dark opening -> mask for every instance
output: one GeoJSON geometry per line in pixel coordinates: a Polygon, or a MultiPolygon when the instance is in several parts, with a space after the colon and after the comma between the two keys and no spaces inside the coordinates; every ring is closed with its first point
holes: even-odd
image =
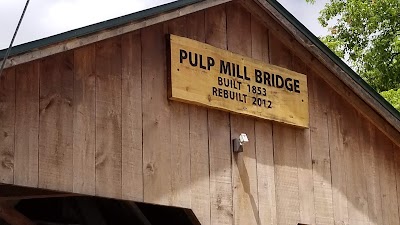
{"type": "MultiPolygon", "coordinates": [[[[163,225],[167,224],[180,225],[201,225],[190,209],[163,206],[104,198],[80,196],[72,197],[41,198],[33,199],[24,199],[19,201],[13,208],[31,220],[38,225],[124,225],[163,225]]],[[[0,220],[0,225],[9,223],[0,220]]]]}

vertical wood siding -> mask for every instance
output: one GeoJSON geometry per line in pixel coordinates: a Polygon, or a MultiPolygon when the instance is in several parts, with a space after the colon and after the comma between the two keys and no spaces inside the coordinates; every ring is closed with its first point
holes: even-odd
{"type": "MultiPolygon", "coordinates": [[[[211,224],[218,224],[225,225],[233,223],[233,200],[232,167],[230,125],[230,114],[225,112],[209,109],[208,114],[210,166],[210,200],[211,224]]],[[[221,5],[205,11],[205,25],[206,43],[222,49],[227,49],[227,32],[226,28],[227,24],[227,20],[226,5],[221,5]]]]}
{"type": "Polygon", "coordinates": [[[38,187],[38,154],[39,120],[39,64],[37,60],[33,62],[22,65],[16,69],[16,89],[15,96],[16,94],[15,129],[15,144],[14,177],[14,183],[18,185],[33,187],[38,187]]]}
{"type": "Polygon", "coordinates": [[[15,120],[15,113],[16,109],[15,98],[15,78],[16,80],[15,71],[15,67],[4,71],[4,76],[1,77],[0,82],[0,148],[0,158],[1,162],[0,169],[0,182],[5,183],[14,183],[14,175],[15,143],[15,126],[14,128],[15,120]]]}
{"type": "Polygon", "coordinates": [[[182,207],[192,208],[202,224],[231,225],[235,224],[280,225],[314,224],[323,225],[371,224],[394,225],[399,224],[400,178],[400,148],[394,144],[346,100],[349,96],[355,98],[352,92],[339,93],[321,78],[332,75],[326,68],[322,74],[319,66],[304,63],[302,57],[295,54],[292,47],[296,45],[287,38],[283,39],[277,34],[279,24],[259,17],[268,15],[259,10],[253,14],[237,2],[225,4],[70,51],[7,69],[0,82],[0,182],[18,185],[182,207]],[[188,37],[224,49],[296,71],[307,75],[309,90],[310,129],[300,129],[282,124],[172,101],[167,99],[167,33],[188,37]],[[231,154],[231,139],[245,132],[251,141],[244,146],[244,153],[231,154]]]}
{"type": "Polygon", "coordinates": [[[123,35],[121,40],[122,54],[122,140],[122,198],[143,201],[143,187],[142,130],[142,83],[141,48],[141,38],[140,31],[123,35]]]}
{"type": "Polygon", "coordinates": [[[118,198],[122,198],[122,141],[121,98],[122,100],[121,91],[122,87],[121,83],[122,77],[121,42],[121,36],[96,43],[95,71],[96,77],[96,139],[95,168],[96,177],[95,178],[95,189],[96,195],[118,198]]]}
{"type": "Polygon", "coordinates": [[[74,52],[70,51],[40,60],[39,73],[40,84],[39,121],[39,162],[38,166],[39,180],[39,187],[47,189],[58,190],[73,191],[73,173],[71,168],[73,164],[73,103],[74,84],[73,80],[74,76],[74,52]]]}
{"type": "MultiPolygon", "coordinates": [[[[191,181],[190,179],[191,191],[191,208],[201,223],[205,225],[210,225],[211,221],[210,212],[211,214],[210,203],[210,162],[208,130],[208,110],[205,108],[193,105],[189,105],[189,126],[190,162],[190,173],[191,181]]],[[[205,42],[205,11],[201,11],[187,16],[187,37],[198,41],[205,42]]]]}
{"type": "Polygon", "coordinates": [[[93,195],[95,192],[95,172],[96,130],[96,93],[95,58],[96,58],[94,45],[90,45],[76,50],[74,56],[74,97],[73,112],[74,119],[73,127],[74,131],[73,136],[73,172],[74,176],[73,191],[75,192],[93,195]]]}

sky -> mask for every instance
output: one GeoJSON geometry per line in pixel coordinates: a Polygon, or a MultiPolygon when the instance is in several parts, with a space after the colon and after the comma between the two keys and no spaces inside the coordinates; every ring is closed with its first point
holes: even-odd
{"type": "MultiPolygon", "coordinates": [[[[14,46],[64,32],[106,20],[132,13],[166,3],[173,1],[171,0],[75,0],[30,0],[29,5],[15,41],[14,46]]],[[[317,0],[314,5],[307,4],[304,0],[277,0],[318,37],[327,34],[327,29],[320,26],[317,20],[320,11],[328,0],[317,0]]],[[[17,24],[25,4],[26,0],[0,0],[0,25],[1,29],[0,36],[0,49],[4,49],[8,47],[17,24]]]]}

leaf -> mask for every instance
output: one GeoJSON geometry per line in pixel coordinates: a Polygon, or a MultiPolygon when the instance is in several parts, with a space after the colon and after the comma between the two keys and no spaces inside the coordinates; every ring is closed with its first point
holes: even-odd
{"type": "MultiPolygon", "coordinates": [[[[400,0],[381,0],[377,1],[369,0],[362,1],[358,0],[330,0],[320,12],[319,21],[322,26],[329,28],[331,34],[320,38],[328,47],[340,57],[348,62],[373,88],[379,92],[392,89],[396,90],[400,88],[400,0]]],[[[312,0],[305,0],[308,2],[315,2],[312,0]]]]}

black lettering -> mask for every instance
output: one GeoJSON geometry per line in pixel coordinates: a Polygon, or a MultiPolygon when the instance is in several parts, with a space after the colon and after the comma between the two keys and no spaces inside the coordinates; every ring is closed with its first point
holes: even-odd
{"type": "Polygon", "coordinates": [[[271,80],[273,81],[271,83],[273,84],[271,86],[275,87],[275,74],[272,74],[271,80]]]}
{"type": "Polygon", "coordinates": [[[245,65],[244,67],[244,74],[245,80],[250,80],[250,79],[247,75],[247,69],[245,65]]]}
{"type": "Polygon", "coordinates": [[[241,86],[242,82],[238,81],[237,80],[238,86],[238,90],[241,90],[241,86]]]}
{"type": "Polygon", "coordinates": [[[267,80],[269,86],[271,86],[270,78],[270,74],[268,72],[264,72],[264,83],[265,85],[267,80]]]}
{"type": "Polygon", "coordinates": [[[231,75],[231,66],[230,62],[226,62],[226,65],[225,63],[222,59],[220,62],[220,73],[223,74],[227,74],[231,75]]]}
{"type": "Polygon", "coordinates": [[[293,91],[293,87],[292,80],[291,78],[286,78],[285,81],[285,85],[287,90],[292,91],[293,91]]]}
{"type": "Polygon", "coordinates": [[[230,91],[229,90],[229,95],[231,100],[234,100],[235,98],[235,96],[236,92],[230,91]]]}
{"type": "Polygon", "coordinates": [[[215,64],[215,60],[211,57],[207,57],[207,69],[210,70],[210,68],[214,66],[215,64]]]}
{"type": "Polygon", "coordinates": [[[226,87],[230,87],[230,80],[225,78],[223,79],[224,83],[225,88],[226,87]]]}
{"type": "Polygon", "coordinates": [[[240,65],[236,65],[237,77],[243,79],[243,77],[240,73],[240,65]]]}
{"type": "Polygon", "coordinates": [[[260,70],[256,69],[255,70],[255,81],[258,83],[262,83],[262,72],[260,70]]]}
{"type": "Polygon", "coordinates": [[[218,95],[219,97],[223,97],[222,93],[222,89],[220,88],[218,88],[218,95]]]}
{"type": "Polygon", "coordinates": [[[233,81],[233,87],[231,88],[238,89],[236,85],[237,81],[233,80],[232,83],[233,81]]]}
{"type": "Polygon", "coordinates": [[[200,68],[205,69],[207,69],[206,66],[203,65],[203,56],[199,54],[200,60],[200,68]]]}
{"type": "Polygon", "coordinates": [[[218,84],[219,86],[223,85],[222,77],[218,77],[218,84]]]}
{"type": "Polygon", "coordinates": [[[198,62],[197,61],[198,56],[197,53],[194,53],[194,63],[193,60],[193,53],[191,52],[189,52],[189,61],[191,66],[196,67],[198,62]]]}
{"type": "Polygon", "coordinates": [[[228,92],[227,90],[223,90],[224,94],[224,98],[228,98],[229,97],[228,92]]]}
{"type": "Polygon", "coordinates": [[[284,86],[284,81],[282,77],[283,76],[277,75],[276,76],[276,87],[279,88],[283,88],[284,86]]]}
{"type": "Polygon", "coordinates": [[[252,102],[253,105],[258,105],[256,104],[257,102],[257,98],[253,97],[252,96],[253,100],[253,104],[252,102]]]}
{"type": "Polygon", "coordinates": [[[294,80],[294,90],[296,93],[300,93],[299,86],[299,80],[294,80]]]}
{"type": "Polygon", "coordinates": [[[180,63],[183,63],[183,60],[186,59],[187,59],[187,52],[185,50],[181,49],[180,50],[180,63]]]}
{"type": "Polygon", "coordinates": [[[217,88],[216,87],[212,87],[212,90],[213,96],[218,96],[217,93],[217,88]]]}

